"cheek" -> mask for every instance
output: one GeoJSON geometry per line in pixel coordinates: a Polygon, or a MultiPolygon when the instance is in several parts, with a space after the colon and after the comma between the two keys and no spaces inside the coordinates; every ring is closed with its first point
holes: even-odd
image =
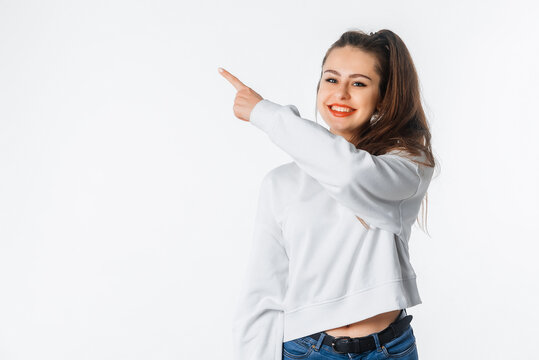
{"type": "Polygon", "coordinates": [[[329,91],[322,86],[321,86],[318,92],[317,97],[317,103],[322,105],[326,102],[327,102],[328,97],[331,95],[329,91]]]}
{"type": "Polygon", "coordinates": [[[316,104],[319,111],[321,111],[324,109],[325,105],[325,96],[323,92],[321,91],[319,91],[317,95],[317,99],[316,104]]]}
{"type": "Polygon", "coordinates": [[[372,107],[375,107],[377,103],[378,99],[378,92],[377,90],[373,90],[370,97],[370,102],[372,105],[372,107]]]}
{"type": "Polygon", "coordinates": [[[323,103],[319,102],[317,104],[317,109],[320,114],[323,114],[325,110],[325,105],[323,103]]]}

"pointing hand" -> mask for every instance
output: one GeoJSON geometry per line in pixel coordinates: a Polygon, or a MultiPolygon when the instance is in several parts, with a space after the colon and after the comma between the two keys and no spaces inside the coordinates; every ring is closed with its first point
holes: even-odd
{"type": "Polygon", "coordinates": [[[249,121],[251,112],[254,107],[257,103],[263,99],[260,95],[250,88],[244,84],[237,78],[224,69],[218,67],[218,70],[224,78],[228,80],[235,88],[237,92],[233,107],[234,115],[240,119],[240,120],[249,121]]]}

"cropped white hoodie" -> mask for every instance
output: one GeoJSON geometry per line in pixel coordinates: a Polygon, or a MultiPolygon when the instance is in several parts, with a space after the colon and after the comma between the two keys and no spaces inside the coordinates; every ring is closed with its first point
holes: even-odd
{"type": "Polygon", "coordinates": [[[242,289],[233,319],[233,360],[282,360],[282,344],[287,341],[362,320],[384,312],[411,307],[422,303],[416,284],[416,275],[410,261],[408,246],[411,231],[433,174],[433,168],[417,164],[398,151],[376,156],[355,147],[343,137],[334,134],[315,122],[302,118],[294,105],[283,106],[265,99],[254,105],[249,122],[266,133],[272,141],[294,159],[269,171],[262,179],[247,271],[242,281],[242,289]],[[356,216],[361,218],[371,227],[367,230],[356,216]]]}

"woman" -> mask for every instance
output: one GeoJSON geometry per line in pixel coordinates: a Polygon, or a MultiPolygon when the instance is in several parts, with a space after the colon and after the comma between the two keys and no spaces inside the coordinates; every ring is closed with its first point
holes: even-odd
{"type": "Polygon", "coordinates": [[[408,251],[408,239],[431,180],[435,164],[431,149],[429,128],[421,105],[418,78],[410,54],[401,39],[389,29],[369,34],[358,31],[347,31],[329,48],[323,60],[321,76],[317,89],[317,109],[330,129],[302,117],[294,105],[283,106],[263,98],[223,68],[218,70],[237,90],[233,111],[238,118],[251,123],[266,133],[273,142],[292,157],[293,161],[274,168],[265,175],[260,190],[248,269],[234,319],[233,333],[235,360],[328,359],[418,359],[418,352],[407,309],[421,303],[408,251]]]}

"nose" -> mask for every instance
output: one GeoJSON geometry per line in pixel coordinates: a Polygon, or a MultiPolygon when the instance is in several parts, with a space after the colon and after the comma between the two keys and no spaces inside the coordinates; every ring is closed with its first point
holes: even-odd
{"type": "Polygon", "coordinates": [[[335,96],[339,99],[343,100],[348,99],[350,98],[350,94],[346,85],[347,84],[342,84],[336,88],[335,91],[335,96]]]}

